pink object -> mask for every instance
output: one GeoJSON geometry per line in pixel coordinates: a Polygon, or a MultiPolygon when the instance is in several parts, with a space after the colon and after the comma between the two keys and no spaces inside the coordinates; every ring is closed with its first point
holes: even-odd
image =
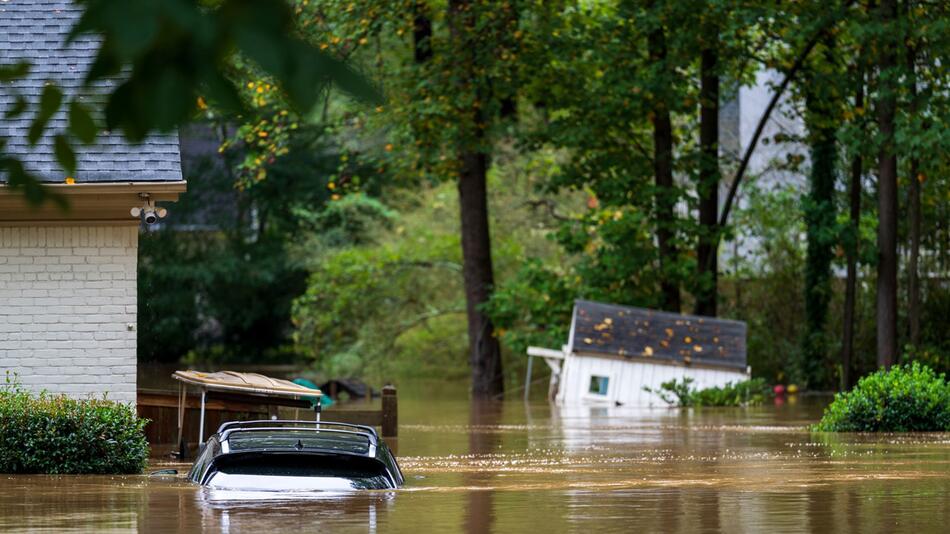
{"type": "Polygon", "coordinates": [[[774,394],[779,395],[784,395],[785,391],[786,391],[785,386],[781,384],[778,384],[773,387],[774,394]]]}

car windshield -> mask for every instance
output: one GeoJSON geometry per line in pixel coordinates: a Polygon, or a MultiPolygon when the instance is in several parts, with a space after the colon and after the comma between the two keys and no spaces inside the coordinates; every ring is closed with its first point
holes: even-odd
{"type": "Polygon", "coordinates": [[[369,441],[367,437],[359,434],[311,430],[275,430],[235,431],[228,436],[228,442],[231,451],[237,451],[258,449],[327,450],[325,451],[344,452],[365,455],[369,450],[369,441]]]}
{"type": "Polygon", "coordinates": [[[335,456],[268,453],[226,454],[217,458],[213,466],[214,473],[206,484],[210,487],[224,489],[276,490],[285,491],[316,490],[383,489],[393,488],[392,483],[381,463],[371,458],[348,456],[335,456]]]}

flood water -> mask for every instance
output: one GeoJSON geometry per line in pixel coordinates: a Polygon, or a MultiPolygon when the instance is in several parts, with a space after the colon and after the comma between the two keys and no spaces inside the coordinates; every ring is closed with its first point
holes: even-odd
{"type": "MultiPolygon", "coordinates": [[[[566,532],[893,532],[947,532],[950,524],[950,435],[822,435],[810,433],[805,426],[817,420],[827,399],[807,399],[748,409],[652,410],[585,408],[559,410],[543,402],[470,403],[458,387],[400,389],[400,439],[392,441],[408,483],[398,491],[327,495],[289,499],[266,495],[222,494],[196,488],[181,477],[0,476],[0,531],[191,532],[202,531],[268,534],[287,532],[527,532],[536,534],[566,532]]],[[[189,466],[154,462],[151,469],[189,466]]]]}

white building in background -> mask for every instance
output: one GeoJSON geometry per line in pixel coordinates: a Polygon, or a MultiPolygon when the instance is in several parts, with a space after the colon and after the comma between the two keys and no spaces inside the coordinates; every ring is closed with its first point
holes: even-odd
{"type": "Polygon", "coordinates": [[[63,43],[82,11],[69,0],[16,0],[0,3],[0,64],[11,65],[25,59],[33,65],[29,77],[0,86],[0,140],[5,141],[4,151],[19,158],[27,169],[70,203],[67,212],[48,202],[38,209],[27,203],[22,192],[7,187],[9,177],[0,172],[0,384],[6,373],[15,373],[22,387],[79,396],[108,394],[109,399],[134,402],[136,397],[137,261],[139,220],[129,210],[156,201],[175,201],[186,186],[180,170],[178,135],[150,137],[137,146],[127,145],[119,135],[103,133],[92,147],[77,146],[78,174],[67,178],[54,158],[53,135],[66,130],[67,118],[63,110],[48,123],[47,134],[35,147],[27,143],[27,132],[34,113],[29,111],[14,119],[6,115],[20,94],[35,106],[47,80],[53,80],[69,98],[81,92],[83,78],[98,46],[90,38],[79,38],[67,45],[63,43]]]}
{"type": "MultiPolygon", "coordinates": [[[[806,133],[801,111],[796,108],[791,97],[793,87],[788,87],[767,120],[753,152],[731,209],[730,220],[735,221],[737,211],[748,206],[749,192],[754,189],[772,192],[789,189],[803,194],[807,192],[808,147],[801,142],[806,133]],[[793,170],[789,167],[790,160],[799,160],[799,167],[793,170]]],[[[777,88],[784,76],[772,69],[757,72],[754,85],[740,87],[733,98],[722,104],[720,112],[720,151],[723,163],[723,179],[720,190],[720,214],[737,167],[752,141],[755,131],[777,88]]],[[[724,242],[719,252],[721,270],[732,270],[736,258],[754,262],[756,258],[762,257],[760,250],[762,243],[759,237],[744,235],[739,227],[734,241],[724,242]]]]}

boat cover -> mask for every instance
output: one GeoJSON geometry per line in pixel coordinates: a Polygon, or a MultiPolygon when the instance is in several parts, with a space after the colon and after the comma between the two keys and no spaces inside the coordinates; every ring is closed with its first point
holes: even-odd
{"type": "Polygon", "coordinates": [[[287,380],[278,379],[255,373],[245,373],[230,371],[225,371],[210,373],[195,371],[183,371],[179,370],[174,373],[172,377],[186,384],[200,387],[212,391],[224,391],[256,395],[266,395],[290,397],[296,398],[321,396],[322,392],[318,389],[306,387],[287,380]]]}

